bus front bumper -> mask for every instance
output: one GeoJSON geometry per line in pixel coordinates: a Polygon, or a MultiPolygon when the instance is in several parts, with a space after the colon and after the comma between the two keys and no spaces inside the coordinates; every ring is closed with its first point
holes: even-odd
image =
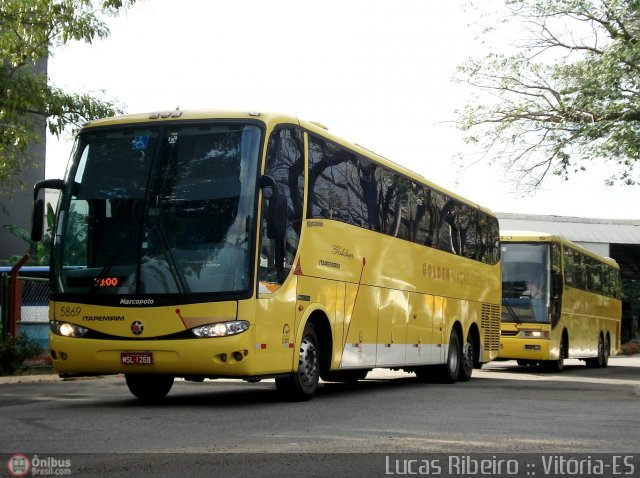
{"type": "Polygon", "coordinates": [[[169,374],[176,376],[234,377],[241,378],[251,376],[254,370],[253,357],[249,334],[218,338],[200,338],[176,340],[149,340],[129,341],[92,339],[65,337],[51,334],[49,343],[54,369],[61,374],[87,375],[129,373],[169,374]]]}
{"type": "Polygon", "coordinates": [[[541,361],[550,359],[550,341],[547,339],[540,339],[507,337],[502,337],[500,341],[499,359],[522,360],[541,361]]]}

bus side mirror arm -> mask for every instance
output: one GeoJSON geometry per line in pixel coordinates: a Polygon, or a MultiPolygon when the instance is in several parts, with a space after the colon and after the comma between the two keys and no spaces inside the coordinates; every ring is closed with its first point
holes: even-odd
{"type": "Polygon", "coordinates": [[[269,201],[266,214],[267,226],[267,236],[269,239],[282,240],[286,237],[287,217],[287,212],[288,206],[286,197],[278,192],[277,183],[273,177],[264,174],[260,179],[259,185],[262,189],[269,187],[272,191],[272,195],[269,201]]]}
{"type": "Polygon", "coordinates": [[[65,184],[63,180],[59,179],[48,179],[36,182],[34,186],[33,197],[34,201],[32,214],[31,235],[31,240],[34,242],[38,242],[42,241],[44,216],[44,199],[38,199],[39,192],[43,189],[47,188],[52,189],[62,190],[65,184]]]}

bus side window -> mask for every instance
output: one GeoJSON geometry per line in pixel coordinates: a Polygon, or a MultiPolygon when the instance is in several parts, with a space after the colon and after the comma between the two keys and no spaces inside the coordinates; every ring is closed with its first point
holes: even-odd
{"type": "Polygon", "coordinates": [[[302,222],[304,193],[304,143],[302,131],[293,127],[282,127],[274,131],[269,139],[266,163],[265,174],[275,179],[279,194],[283,194],[287,201],[287,227],[285,240],[269,239],[266,233],[266,213],[270,195],[265,197],[263,203],[259,268],[259,282],[271,291],[276,290],[284,281],[292,268],[299,242],[302,222]]]}
{"type": "Polygon", "coordinates": [[[352,176],[355,159],[354,154],[349,152],[335,144],[317,137],[309,136],[309,166],[310,170],[309,185],[308,217],[331,219],[351,223],[352,217],[350,210],[350,196],[348,180],[352,176]]]}
{"type": "Polygon", "coordinates": [[[575,280],[574,281],[575,272],[576,268],[574,259],[573,250],[569,248],[564,248],[564,267],[565,281],[567,285],[574,286],[575,280]]]}
{"type": "Polygon", "coordinates": [[[558,298],[562,295],[564,288],[564,284],[562,270],[562,262],[561,249],[559,244],[553,242],[551,250],[551,289],[553,298],[558,298]]]}
{"type": "Polygon", "coordinates": [[[376,165],[362,157],[358,157],[354,154],[350,154],[349,165],[347,169],[349,176],[347,183],[349,194],[349,205],[350,223],[366,229],[375,229],[375,225],[377,221],[376,186],[374,173],[376,165]]]}
{"type": "Polygon", "coordinates": [[[458,220],[457,202],[452,199],[447,198],[447,200],[443,207],[440,209],[440,213],[438,227],[438,240],[437,247],[444,251],[456,254],[460,254],[460,240],[458,220]]]}
{"type": "Polygon", "coordinates": [[[478,232],[477,236],[478,242],[477,247],[478,249],[477,254],[478,260],[485,263],[492,264],[496,264],[500,258],[500,250],[498,237],[499,233],[499,226],[496,219],[482,212],[478,213],[478,232]]]}
{"type": "Polygon", "coordinates": [[[460,206],[459,217],[460,236],[461,248],[461,255],[467,258],[476,259],[477,257],[477,211],[464,204],[460,206]]]}
{"type": "Polygon", "coordinates": [[[395,237],[405,239],[409,239],[409,207],[408,200],[410,192],[411,184],[410,180],[395,172],[384,168],[377,168],[378,194],[378,221],[380,228],[380,232],[395,237]]]}
{"type": "Polygon", "coordinates": [[[411,183],[411,191],[409,199],[408,211],[409,219],[409,240],[416,243],[423,244],[427,244],[427,239],[429,234],[428,227],[428,218],[429,212],[427,208],[426,189],[419,184],[411,183]]]}

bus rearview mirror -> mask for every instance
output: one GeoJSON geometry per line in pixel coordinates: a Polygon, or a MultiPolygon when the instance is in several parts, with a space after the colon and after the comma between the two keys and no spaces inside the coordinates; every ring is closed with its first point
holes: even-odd
{"type": "Polygon", "coordinates": [[[44,199],[37,199],[34,204],[32,215],[31,234],[31,241],[36,242],[41,242],[43,233],[44,213],[44,199]]]}
{"type": "Polygon", "coordinates": [[[267,238],[277,240],[283,240],[286,235],[287,218],[288,207],[286,197],[278,191],[277,182],[272,176],[264,175],[260,179],[260,187],[265,188],[270,188],[272,192],[271,198],[268,201],[268,205],[266,215],[267,238]]]}
{"type": "Polygon", "coordinates": [[[38,195],[41,190],[46,188],[53,189],[62,190],[65,184],[63,180],[59,179],[48,179],[39,181],[34,184],[33,195],[34,204],[32,213],[31,236],[31,241],[36,242],[42,241],[44,217],[44,200],[38,199],[38,195]]]}
{"type": "Polygon", "coordinates": [[[560,297],[563,291],[563,283],[562,276],[559,272],[554,270],[551,275],[551,279],[552,297],[555,298],[560,297]]]}
{"type": "Polygon", "coordinates": [[[287,201],[285,197],[281,195],[274,195],[269,201],[267,216],[267,236],[269,239],[282,240],[286,237],[287,216],[287,201]]]}

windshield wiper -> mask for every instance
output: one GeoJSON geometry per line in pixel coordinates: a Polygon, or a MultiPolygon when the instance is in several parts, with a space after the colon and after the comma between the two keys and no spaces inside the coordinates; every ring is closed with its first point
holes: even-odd
{"type": "Polygon", "coordinates": [[[515,323],[521,324],[522,322],[519,317],[515,312],[510,304],[507,303],[503,300],[502,306],[509,312],[509,314],[515,323]]]}
{"type": "Polygon", "coordinates": [[[191,292],[183,272],[179,267],[175,258],[171,250],[170,244],[161,223],[152,220],[151,223],[161,241],[164,253],[173,279],[180,293],[188,298],[191,298],[191,292]]]}

